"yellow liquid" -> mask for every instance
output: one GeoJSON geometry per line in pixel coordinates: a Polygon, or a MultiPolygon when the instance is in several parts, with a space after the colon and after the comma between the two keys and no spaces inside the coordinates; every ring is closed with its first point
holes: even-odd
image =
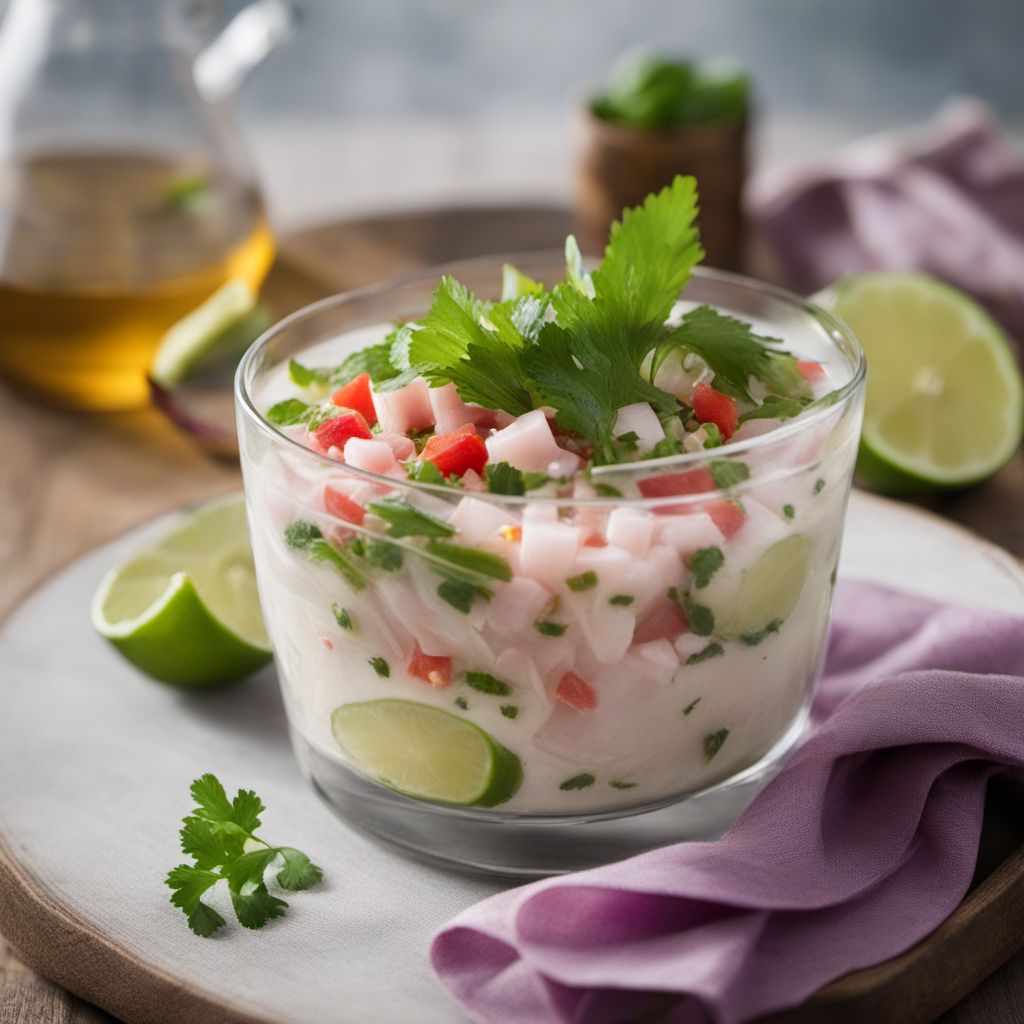
{"type": "Polygon", "coordinates": [[[161,337],[169,326],[198,306],[229,278],[239,277],[256,290],[268,271],[275,250],[260,204],[251,191],[236,183],[156,158],[131,154],[61,154],[38,157],[23,166],[0,193],[0,373],[17,387],[48,401],[82,409],[109,410],[137,407],[149,401],[145,375],[161,337]]]}

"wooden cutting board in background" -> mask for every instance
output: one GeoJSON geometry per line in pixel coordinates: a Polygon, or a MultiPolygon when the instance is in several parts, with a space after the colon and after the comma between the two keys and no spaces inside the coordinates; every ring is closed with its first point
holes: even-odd
{"type": "MultiPolygon", "coordinates": [[[[0,436],[4,437],[0,471],[0,615],[5,616],[32,587],[75,556],[164,511],[241,486],[236,465],[209,459],[154,410],[106,416],[89,416],[45,408],[16,396],[0,383],[0,436]]],[[[983,880],[957,914],[929,941],[892,962],[839,981],[805,1007],[777,1019],[792,1024],[878,1020],[913,1022],[925,1020],[929,1007],[949,1006],[1006,958],[1024,936],[1020,921],[1000,908],[1019,906],[1024,898],[1024,861],[1019,824],[1024,818],[1016,790],[994,795],[983,880]],[[898,1016],[882,1016],[882,1006],[897,1007],[898,1016]]],[[[348,221],[304,230],[282,241],[280,259],[265,287],[265,297],[277,317],[333,292],[372,283],[454,259],[561,247],[570,225],[568,213],[552,206],[433,210],[348,221]]],[[[1024,554],[1024,458],[1019,457],[992,481],[963,495],[929,501],[929,505],[1019,555],[1024,554]]],[[[16,966],[0,940],[0,1024],[66,1021],[70,1024],[92,1024],[109,1018],[16,966]]],[[[1001,973],[948,1018],[948,1024],[1018,1022],[1014,986],[1024,986],[1024,963],[1001,973]]]]}

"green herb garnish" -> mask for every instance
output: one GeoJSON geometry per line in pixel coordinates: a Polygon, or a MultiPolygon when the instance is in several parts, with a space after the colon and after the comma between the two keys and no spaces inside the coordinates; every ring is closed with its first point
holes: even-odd
{"type": "Polygon", "coordinates": [[[517,718],[519,711],[519,707],[512,705],[501,705],[500,710],[501,714],[505,717],[513,720],[517,718]]]}
{"type": "Polygon", "coordinates": [[[623,497],[622,492],[617,488],[612,485],[600,481],[592,483],[597,494],[602,497],[619,498],[623,497]]]}
{"type": "Polygon", "coordinates": [[[727,489],[750,478],[749,468],[745,463],[726,459],[713,459],[708,466],[716,487],[722,489],[727,489]]]}
{"type": "Polygon", "coordinates": [[[332,605],[332,612],[340,628],[347,631],[354,631],[354,624],[350,614],[345,608],[341,607],[337,602],[332,605]]]}
{"type": "Polygon", "coordinates": [[[387,531],[388,536],[395,538],[414,536],[437,537],[450,537],[456,532],[450,525],[415,507],[403,496],[393,496],[367,505],[366,510],[389,524],[387,531]]]}
{"type": "Polygon", "coordinates": [[[620,790],[628,790],[636,787],[638,783],[618,780],[610,780],[608,784],[613,788],[620,790]]]}
{"type": "Polygon", "coordinates": [[[593,785],[596,780],[594,775],[589,773],[582,773],[566,780],[560,784],[559,789],[565,791],[578,790],[586,788],[593,785]]]}
{"type": "Polygon", "coordinates": [[[306,367],[293,358],[288,361],[288,371],[290,380],[297,386],[303,388],[308,388],[312,386],[324,386],[329,382],[332,372],[326,369],[306,367]]]}
{"type": "Polygon", "coordinates": [[[243,927],[256,930],[270,920],[282,916],[288,903],[270,894],[264,880],[265,872],[275,863],[281,865],[275,880],[284,890],[297,891],[309,888],[322,881],[322,871],[296,848],[272,846],[256,835],[265,806],[252,790],[240,790],[230,802],[222,785],[213,774],[205,774],[191,784],[191,794],[197,806],[184,818],[180,836],[182,850],[193,859],[194,864],[182,864],[171,870],[165,881],[172,890],[171,902],[186,914],[191,931],[200,936],[209,937],[226,923],[223,917],[201,898],[221,880],[227,883],[236,916],[243,927]],[[247,844],[259,847],[245,852],[247,844]]]}
{"type": "Polygon", "coordinates": [[[702,698],[701,697],[697,697],[689,704],[683,710],[683,716],[689,716],[700,702],[702,698]]]}
{"type": "Polygon", "coordinates": [[[568,628],[567,624],[556,623],[548,620],[542,620],[535,623],[535,627],[538,633],[545,636],[552,637],[559,637],[563,635],[568,628]]]}
{"type": "Polygon", "coordinates": [[[412,463],[407,470],[407,478],[417,482],[439,486],[447,486],[449,482],[434,463],[428,460],[419,460],[412,463]]]}
{"type": "Polygon", "coordinates": [[[821,492],[825,485],[825,480],[822,478],[818,478],[815,482],[813,489],[813,494],[816,495],[821,492]]]}
{"type": "Polygon", "coordinates": [[[622,594],[612,595],[609,599],[609,605],[628,607],[633,603],[635,599],[633,595],[622,594]]]}
{"type": "Polygon", "coordinates": [[[686,618],[692,632],[698,636],[708,636],[714,632],[715,624],[714,614],[710,608],[696,603],[688,592],[682,594],[677,587],[670,587],[666,595],[676,603],[686,618]]]}
{"type": "Polygon", "coordinates": [[[514,496],[522,496],[526,490],[522,472],[505,461],[500,463],[486,465],[484,471],[484,478],[491,493],[514,496]]]}
{"type": "Polygon", "coordinates": [[[395,327],[384,341],[356,352],[346,358],[331,374],[331,384],[344,385],[364,372],[369,373],[372,382],[377,385],[397,377],[401,371],[391,362],[391,351],[394,340],[401,330],[402,326],[395,327]]]}
{"type": "Polygon", "coordinates": [[[707,586],[713,576],[724,563],[725,559],[721,550],[717,545],[705,548],[699,549],[691,557],[691,566],[695,579],[695,585],[697,589],[702,589],[707,586]]]}
{"type": "Polygon", "coordinates": [[[328,563],[340,573],[354,590],[364,590],[367,584],[366,578],[346,556],[327,540],[322,537],[311,541],[307,549],[310,557],[314,561],[328,563]]]}
{"type": "Polygon", "coordinates": [[[505,582],[511,581],[512,576],[511,568],[506,560],[490,552],[441,541],[429,541],[425,549],[428,553],[462,569],[505,582]]]}
{"type": "Polygon", "coordinates": [[[403,562],[402,550],[398,546],[383,540],[372,540],[365,544],[363,556],[371,565],[386,571],[396,571],[402,568],[403,562]]]}
{"type": "Polygon", "coordinates": [[[598,576],[593,570],[590,570],[572,577],[567,578],[565,582],[567,587],[574,592],[581,592],[591,589],[597,585],[598,581],[598,576]]]}
{"type": "Polygon", "coordinates": [[[703,751],[706,762],[710,762],[723,746],[729,734],[729,729],[723,728],[704,736],[703,743],[703,751]]]}
{"type": "Polygon", "coordinates": [[[469,705],[465,698],[460,696],[456,698],[454,702],[456,706],[463,710],[468,710],[469,705]]]}
{"type": "Polygon", "coordinates": [[[791,504],[784,505],[782,510],[784,515],[787,520],[793,520],[795,516],[795,507],[791,504]]]}
{"type": "Polygon", "coordinates": [[[706,450],[721,446],[724,442],[720,430],[716,424],[711,422],[707,422],[702,425],[706,436],[703,446],[706,450]]]}
{"type": "Polygon", "coordinates": [[[688,657],[686,663],[688,665],[695,665],[710,659],[724,654],[724,649],[717,641],[709,644],[700,651],[693,654],[688,657]]]}
{"type": "Polygon", "coordinates": [[[368,660],[378,676],[382,678],[390,678],[390,666],[387,660],[380,656],[375,656],[368,660]]]}
{"type": "Polygon", "coordinates": [[[506,696],[512,693],[510,685],[488,673],[474,671],[465,673],[465,681],[470,687],[482,693],[499,696],[506,696]]]}
{"type": "Polygon", "coordinates": [[[741,634],[741,639],[746,646],[756,646],[763,642],[769,635],[777,633],[782,626],[783,620],[779,619],[775,619],[770,622],[760,629],[755,631],[751,631],[741,634]]]}
{"type": "Polygon", "coordinates": [[[265,417],[269,422],[278,426],[290,426],[309,422],[317,411],[316,407],[295,398],[291,398],[279,402],[270,407],[265,413],[265,417]]]}
{"type": "Polygon", "coordinates": [[[300,550],[307,550],[313,541],[322,537],[322,531],[316,526],[306,521],[297,520],[290,524],[284,531],[285,541],[288,547],[300,550]]]}
{"type": "Polygon", "coordinates": [[[488,601],[494,594],[488,588],[466,581],[447,576],[438,586],[437,593],[439,597],[457,610],[465,614],[469,613],[476,598],[481,597],[488,601]]]}

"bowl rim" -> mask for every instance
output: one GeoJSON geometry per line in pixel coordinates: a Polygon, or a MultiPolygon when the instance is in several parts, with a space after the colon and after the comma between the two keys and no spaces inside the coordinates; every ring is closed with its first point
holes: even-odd
{"type": "MultiPolygon", "coordinates": [[[[236,415],[247,419],[274,444],[334,470],[341,470],[369,482],[447,498],[467,496],[506,505],[533,505],[552,504],[563,507],[630,505],[644,508],[728,496],[722,487],[692,495],[674,495],[648,498],[604,495],[582,497],[545,494],[507,495],[470,491],[412,480],[404,481],[351,467],[303,445],[265,418],[256,405],[247,380],[255,363],[272,342],[295,325],[357,301],[380,296],[399,287],[438,281],[442,275],[493,268],[498,274],[505,263],[517,265],[565,260],[561,250],[546,249],[478,257],[448,262],[334,294],[301,307],[272,325],[252,343],[239,362],[234,379],[236,415]]],[[[716,451],[720,457],[732,457],[762,449],[801,435],[848,405],[863,391],[866,379],[866,356],[854,333],[845,322],[812,301],[776,285],[728,271],[697,266],[690,278],[759,293],[807,315],[823,329],[833,346],[856,361],[850,379],[835,390],[835,400],[807,415],[801,415],[767,432],[715,449],[678,454],[655,459],[590,467],[591,477],[683,470],[706,464],[716,451]],[[841,341],[849,349],[843,352],[841,341]]],[[[760,484],[794,474],[806,468],[802,465],[755,478],[760,484]]]]}

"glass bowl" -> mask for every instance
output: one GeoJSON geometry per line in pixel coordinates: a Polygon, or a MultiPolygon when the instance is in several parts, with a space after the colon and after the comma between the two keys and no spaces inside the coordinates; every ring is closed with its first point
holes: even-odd
{"type": "MultiPolygon", "coordinates": [[[[753,420],[742,439],[723,448],[593,470],[590,480],[509,497],[383,477],[341,464],[302,445],[295,428],[276,428],[261,413],[288,393],[286,366],[291,356],[308,365],[335,365],[349,352],[381,337],[390,323],[423,315],[441,272],[451,272],[482,297],[498,298],[503,258],[455,265],[324,300],[288,317],[264,335],[245,355],[236,378],[239,443],[260,599],[273,646],[296,756],[317,792],[346,822],[425,857],[502,874],[537,875],[588,867],[683,838],[706,839],[722,833],[774,771],[804,730],[824,651],[844,519],[861,423],[865,372],[862,352],[846,326],[795,295],[732,274],[697,271],[680,301],[713,304],[826,367],[836,398],[764,434],[753,420]],[[386,521],[351,504],[384,509],[409,506],[433,524],[434,537],[382,535],[386,521]]],[[[508,258],[533,278],[552,285],[565,274],[560,253],[508,258]]]]}

